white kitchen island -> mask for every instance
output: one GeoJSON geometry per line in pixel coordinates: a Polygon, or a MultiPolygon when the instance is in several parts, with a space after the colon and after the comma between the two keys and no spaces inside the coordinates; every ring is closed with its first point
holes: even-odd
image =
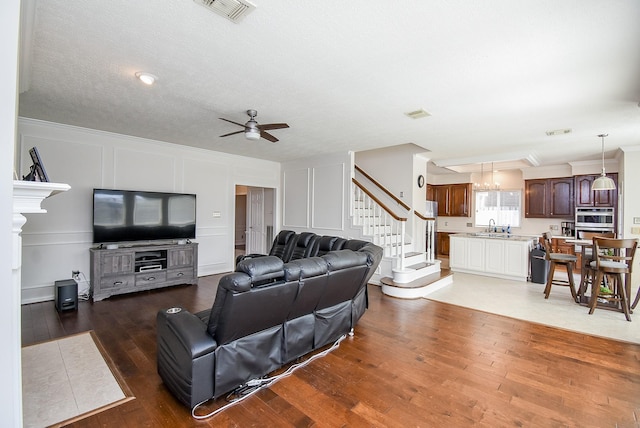
{"type": "Polygon", "coordinates": [[[449,261],[451,270],[455,272],[461,272],[521,281],[527,281],[529,274],[529,255],[537,240],[535,237],[496,233],[463,233],[450,235],[450,257],[449,261]]]}

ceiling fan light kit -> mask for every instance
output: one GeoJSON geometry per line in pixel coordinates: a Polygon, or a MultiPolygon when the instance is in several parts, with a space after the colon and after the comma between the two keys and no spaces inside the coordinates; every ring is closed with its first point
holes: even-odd
{"type": "Polygon", "coordinates": [[[260,131],[256,129],[247,129],[249,130],[245,131],[245,138],[251,140],[258,140],[260,137],[260,131]]]}
{"type": "Polygon", "coordinates": [[[604,157],[604,138],[609,134],[600,134],[597,136],[602,138],[602,165],[601,176],[596,179],[592,184],[592,190],[595,191],[613,190],[617,188],[612,178],[606,176],[605,170],[604,157]]]}

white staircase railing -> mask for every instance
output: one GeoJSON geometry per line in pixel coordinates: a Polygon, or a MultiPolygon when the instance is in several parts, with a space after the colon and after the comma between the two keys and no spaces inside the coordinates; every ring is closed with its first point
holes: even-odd
{"type": "Polygon", "coordinates": [[[425,261],[432,264],[436,258],[435,249],[435,218],[426,217],[396,197],[381,184],[355,164],[355,170],[390,201],[390,205],[396,205],[396,210],[392,209],[381,200],[356,178],[352,178],[353,187],[352,214],[353,224],[362,228],[364,235],[370,236],[375,244],[383,247],[385,256],[396,258],[396,268],[404,271],[405,265],[407,241],[406,233],[407,217],[403,216],[414,212],[411,242],[413,251],[425,254],[425,261]],[[399,216],[397,212],[403,212],[399,216]]]}
{"type": "Polygon", "coordinates": [[[433,263],[436,258],[435,250],[436,230],[436,219],[431,217],[426,217],[414,210],[415,218],[416,216],[415,227],[415,233],[416,245],[413,247],[425,251],[426,263],[433,263]]]}
{"type": "Polygon", "coordinates": [[[362,227],[364,234],[372,237],[373,243],[382,247],[385,255],[398,258],[399,267],[403,268],[403,262],[405,254],[405,228],[407,217],[401,217],[394,213],[387,207],[374,195],[368,190],[357,180],[353,177],[353,209],[352,216],[354,225],[362,227]]]}

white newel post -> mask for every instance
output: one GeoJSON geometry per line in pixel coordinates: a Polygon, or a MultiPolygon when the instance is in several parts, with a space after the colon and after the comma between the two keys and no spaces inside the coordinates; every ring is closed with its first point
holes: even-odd
{"type": "MultiPolygon", "coordinates": [[[[21,231],[27,220],[23,213],[47,213],[41,206],[41,202],[46,198],[55,194],[69,190],[70,186],[66,184],[58,183],[29,182],[25,181],[14,181],[13,188],[13,218],[12,241],[12,301],[9,306],[10,310],[15,312],[12,319],[17,320],[18,328],[13,339],[13,343],[8,348],[16,351],[13,359],[14,363],[14,373],[20,373],[20,379],[17,392],[20,397],[22,392],[21,385],[21,317],[21,276],[22,244],[21,231]]],[[[20,401],[19,415],[21,420],[22,405],[20,401]]]]}

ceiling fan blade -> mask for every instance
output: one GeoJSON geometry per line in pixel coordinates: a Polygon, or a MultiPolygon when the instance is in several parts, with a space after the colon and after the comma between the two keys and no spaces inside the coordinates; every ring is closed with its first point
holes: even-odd
{"type": "Polygon", "coordinates": [[[245,126],[246,125],[242,124],[223,118],[219,118],[219,119],[236,125],[240,126],[244,128],[245,126]]]}
{"type": "Polygon", "coordinates": [[[269,141],[274,143],[280,140],[277,139],[277,138],[267,132],[263,130],[261,130],[260,135],[263,138],[269,141]]]}
{"type": "Polygon", "coordinates": [[[285,123],[273,123],[271,124],[259,124],[258,127],[261,130],[269,130],[278,129],[289,128],[289,125],[285,123]]]}
{"type": "Polygon", "coordinates": [[[224,137],[237,134],[246,132],[243,130],[239,131],[238,131],[222,135],[219,137],[224,137]]]}

